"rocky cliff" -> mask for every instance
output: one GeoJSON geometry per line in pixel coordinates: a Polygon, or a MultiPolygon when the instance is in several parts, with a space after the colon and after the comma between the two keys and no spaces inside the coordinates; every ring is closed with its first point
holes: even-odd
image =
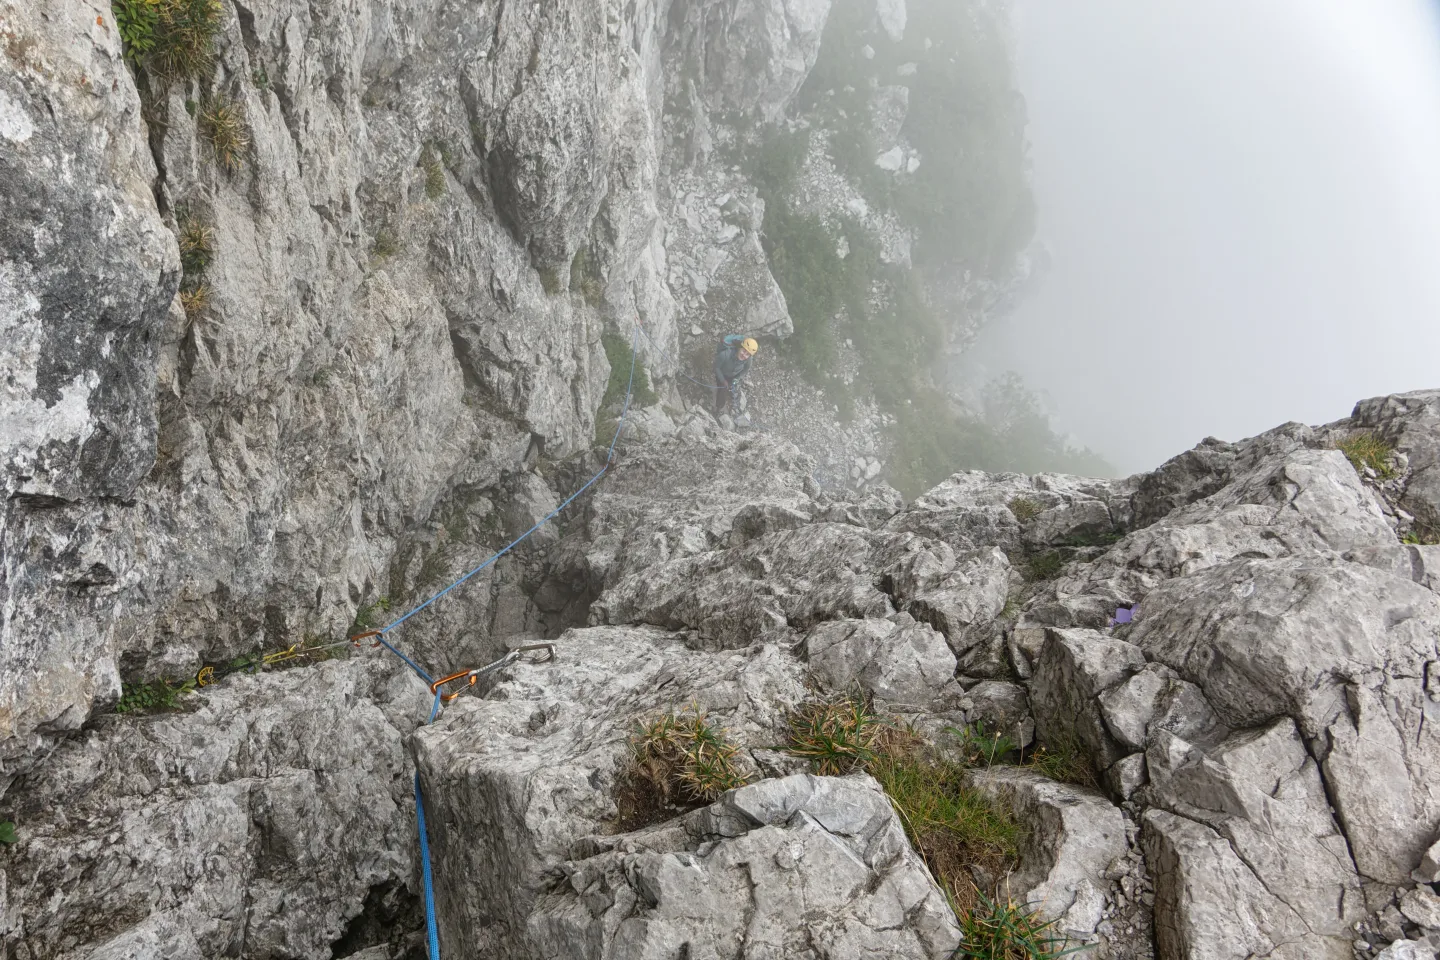
{"type": "MultiPolygon", "coordinates": [[[[920,15],[903,4],[797,0],[220,2],[213,61],[183,79],[138,62],[104,0],[0,1],[0,477],[0,815],[18,828],[0,853],[0,933],[11,958],[423,957],[413,775],[426,796],[440,942],[445,957],[946,957],[976,938],[974,892],[1030,904],[1048,936],[1111,958],[1431,957],[1440,935],[1436,710],[1440,396],[1422,393],[1361,402],[1350,419],[1319,429],[1292,424],[1236,445],[1209,440],[1148,474],[1122,480],[960,473],[908,504],[881,481],[874,446],[894,421],[868,407],[851,426],[825,420],[824,393],[796,398],[798,433],[863,458],[841,494],[813,456],[781,435],[722,430],[685,384],[713,335],[735,327],[784,337],[808,307],[786,300],[766,219],[777,130],[821,135],[788,161],[795,214],[840,224],[841,260],[867,236],[887,268],[925,260],[900,214],[872,206],[876,180],[928,176],[932,140],[905,125],[911,89],[930,82],[920,15]],[[255,663],[391,620],[529,529],[601,467],[635,342],[655,393],[629,415],[609,474],[557,519],[391,637],[435,674],[476,667],[539,638],[555,642],[555,658],[515,657],[426,722],[431,693],[383,649],[255,663]],[[906,803],[898,772],[913,766],[1011,832],[990,848],[945,846],[906,803]],[[671,797],[636,734],[665,717],[704,725],[712,778],[671,797]],[[797,726],[827,702],[869,711],[884,736],[837,764],[806,755],[797,726]],[[892,79],[857,92],[839,82],[846,59],[882,63],[892,79]],[[220,682],[184,693],[166,684],[208,664],[220,682]]],[[[947,277],[971,321],[1004,300],[1023,268],[947,277]]],[[[1023,244],[1008,200],[986,225],[1009,257],[1023,244]]]]}

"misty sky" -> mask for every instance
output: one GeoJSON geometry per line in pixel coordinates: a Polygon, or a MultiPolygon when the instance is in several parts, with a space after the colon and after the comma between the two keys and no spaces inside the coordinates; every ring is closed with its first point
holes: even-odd
{"type": "Polygon", "coordinates": [[[976,345],[974,376],[1014,368],[1045,395],[1058,426],[1105,455],[1124,472],[1150,468],[1209,435],[1235,440],[1289,420],[1319,423],[1344,417],[1361,397],[1440,385],[1440,20],[1436,4],[1417,0],[1210,0],[1204,3],[1140,0],[1016,0],[1021,84],[1028,106],[1040,231],[1054,262],[1040,289],[976,345]]]}

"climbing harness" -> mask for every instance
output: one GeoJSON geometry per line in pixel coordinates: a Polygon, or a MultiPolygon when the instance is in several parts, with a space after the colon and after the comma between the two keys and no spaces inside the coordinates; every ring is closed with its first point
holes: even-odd
{"type": "MultiPolygon", "coordinates": [[[[544,649],[548,654],[544,662],[555,660],[554,646],[547,643],[528,645],[514,649],[499,660],[486,666],[435,679],[413,660],[389,642],[386,636],[416,615],[487,568],[535,533],[602,478],[614,463],[616,446],[624,428],[633,394],[638,334],[645,331],[636,323],[637,335],[632,336],[632,361],[625,402],[603,467],[579,489],[522,535],[448,586],[385,626],[353,635],[343,642],[358,645],[364,640],[374,638],[373,647],[383,647],[402,661],[428,686],[433,696],[432,705],[427,723],[433,723],[443,702],[451,701],[464,690],[448,694],[442,691],[447,685],[464,680],[467,686],[474,686],[480,678],[520,659],[525,653],[544,649]]],[[[440,955],[431,862],[420,777],[417,769],[414,784],[425,903],[428,951],[429,960],[440,960],[440,955]]]]}

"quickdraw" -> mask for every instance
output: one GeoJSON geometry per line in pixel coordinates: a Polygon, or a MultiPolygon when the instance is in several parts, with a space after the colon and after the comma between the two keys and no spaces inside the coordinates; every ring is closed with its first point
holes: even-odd
{"type": "Polygon", "coordinates": [[[213,666],[204,666],[196,673],[195,682],[197,687],[204,687],[212,685],[224,677],[241,672],[258,672],[262,669],[281,663],[308,657],[314,654],[351,645],[360,646],[351,639],[335,643],[306,647],[298,643],[286,649],[259,656],[244,656],[219,669],[213,666]]]}
{"type": "Polygon", "coordinates": [[[548,655],[538,663],[552,662],[555,658],[554,644],[542,643],[517,647],[498,660],[486,666],[467,671],[460,671],[434,681],[430,687],[432,694],[436,694],[445,702],[453,701],[463,693],[464,689],[451,693],[441,693],[441,689],[451,683],[461,680],[468,680],[467,687],[474,687],[479,679],[520,659],[524,653],[542,650],[548,655]]]}

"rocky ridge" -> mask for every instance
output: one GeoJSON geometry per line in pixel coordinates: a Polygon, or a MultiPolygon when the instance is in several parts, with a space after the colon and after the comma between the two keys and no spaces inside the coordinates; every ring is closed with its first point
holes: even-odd
{"type": "Polygon", "coordinates": [[[446,955],[635,957],[686,949],[727,957],[756,953],[946,957],[959,936],[949,907],[869,777],[815,778],[783,750],[789,712],[821,691],[859,690],[938,738],[976,722],[1048,745],[1074,743],[1100,774],[1099,791],[1057,782],[1024,767],[978,768],[970,782],[1028,827],[1008,888],[1100,958],[1425,956],[1436,944],[1434,741],[1428,725],[1440,610],[1427,567],[1432,547],[1402,543],[1391,523],[1435,509],[1409,482],[1430,468],[1423,449],[1440,430],[1435,393],[1360,404],[1353,419],[1316,430],[1292,425],[1237,445],[1209,441],[1152,473],[1118,481],[962,473],[911,505],[879,492],[837,500],[810,480],[811,461],[788,443],[720,430],[703,418],[626,443],[620,464],[540,561],[547,591],[584,590],[589,620],[558,637],[554,662],[519,661],[414,734],[428,698],[396,663],[365,658],[227,682],[176,719],[112,720],[77,739],[45,777],[26,780],[27,833],[7,865],[8,924],[35,956],[103,955],[151,940],[206,956],[234,941],[237,890],[248,898],[241,956],[283,940],[286,955],[321,957],[351,929],[376,958],[415,947],[413,851],[403,800],[409,739],[426,794],[446,955]],[[709,716],[732,736],[755,783],[674,820],[617,834],[614,823],[635,722],[687,707],[709,716]],[[129,843],[191,867],[188,906],[216,919],[209,926],[166,921],[167,887],[127,880],[152,918],[128,927],[118,904],[98,908],[77,878],[45,898],[47,878],[108,872],[129,843]],[[373,807],[334,806],[314,789],[334,774],[305,750],[308,711],[342,704],[352,735],[374,722],[384,768],[345,771],[381,788],[373,807]],[[96,843],[112,810],[152,799],[174,769],[188,785],[163,802],[198,811],[239,783],[263,843],[253,856],[206,857],[229,828],[198,831],[178,812],[96,843]],[[280,836],[301,847],[358,829],[371,842],[331,848],[346,865],[343,882],[290,853],[283,920],[265,919],[263,893],[280,836]],[[1330,445],[1360,429],[1393,438],[1403,471],[1372,483],[1330,445]],[[125,777],[110,765],[126,755],[166,758],[167,768],[125,777]],[[1266,556],[1213,531],[1232,522],[1257,532],[1266,556]],[[1048,550],[1069,556],[1058,575],[1037,579],[1033,559],[1048,550]],[[1115,603],[1140,605],[1132,624],[1106,627],[1115,603]],[[318,669],[325,678],[304,707],[289,703],[318,669]],[[348,825],[347,817],[379,815],[390,827],[348,825]],[[331,911],[310,920],[309,896],[331,911]],[[295,941],[300,916],[312,940],[295,941]]]}

